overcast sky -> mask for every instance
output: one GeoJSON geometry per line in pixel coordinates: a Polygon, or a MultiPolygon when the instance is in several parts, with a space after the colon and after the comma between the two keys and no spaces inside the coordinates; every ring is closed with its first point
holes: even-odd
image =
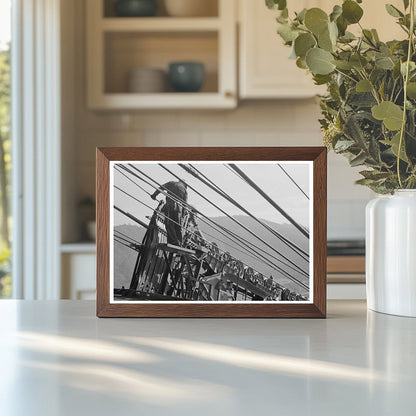
{"type": "MultiPolygon", "coordinates": [[[[235,164],[291,216],[303,226],[309,227],[309,201],[284,173],[275,162],[271,163],[239,163],[235,164]]],[[[224,164],[220,163],[192,162],[193,165],[249,211],[259,218],[278,223],[287,223],[287,220],[249,185],[242,180],[224,164]]],[[[127,195],[114,188],[114,204],[138,218],[147,222],[145,217],[152,215],[154,209],[157,205],[146,192],[153,193],[155,188],[126,173],[134,182],[129,180],[114,169],[114,185],[124,190],[127,195]],[[133,200],[129,195],[139,199],[142,203],[133,200]],[[139,184],[145,191],[139,189],[135,184],[139,184]]],[[[168,168],[228,213],[232,215],[245,215],[242,211],[218,195],[175,163],[164,164],[168,168]]],[[[309,196],[310,162],[297,163],[279,162],[304,192],[309,196]]],[[[156,163],[142,163],[133,165],[161,184],[176,179],[156,163]]],[[[188,188],[188,202],[209,217],[224,216],[220,211],[188,188]]],[[[129,224],[133,222],[115,210],[114,219],[114,225],[129,224]]],[[[158,199],[164,198],[160,193],[158,199]]]]}

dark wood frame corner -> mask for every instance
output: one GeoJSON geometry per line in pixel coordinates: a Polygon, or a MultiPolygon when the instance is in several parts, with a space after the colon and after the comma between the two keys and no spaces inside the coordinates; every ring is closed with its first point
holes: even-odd
{"type": "Polygon", "coordinates": [[[228,148],[139,148],[97,148],[96,153],[97,247],[97,305],[96,309],[98,317],[143,317],[248,318],[326,318],[326,275],[327,187],[327,150],[323,147],[250,147],[228,148]],[[314,272],[313,303],[264,303],[219,303],[162,303],[118,304],[110,303],[110,259],[109,255],[110,217],[110,161],[166,161],[189,160],[212,161],[313,161],[313,182],[314,186],[313,199],[313,242],[314,272]]]}

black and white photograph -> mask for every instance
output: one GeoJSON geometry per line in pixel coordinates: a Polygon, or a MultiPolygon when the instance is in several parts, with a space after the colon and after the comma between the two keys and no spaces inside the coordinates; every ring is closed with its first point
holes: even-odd
{"type": "Polygon", "coordinates": [[[207,162],[113,161],[110,165],[110,303],[167,302],[258,302],[311,303],[313,294],[313,226],[312,189],[313,163],[308,161],[207,162]]]}

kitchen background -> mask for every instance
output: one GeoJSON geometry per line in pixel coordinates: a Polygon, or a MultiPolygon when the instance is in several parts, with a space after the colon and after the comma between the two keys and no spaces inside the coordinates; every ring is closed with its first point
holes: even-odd
{"type": "MultiPolygon", "coordinates": [[[[262,0],[224,0],[220,1],[221,8],[232,8],[236,16],[235,21],[219,27],[219,37],[237,33],[235,48],[224,55],[224,49],[216,57],[219,68],[227,68],[220,60],[237,59],[236,74],[227,73],[225,83],[233,77],[240,90],[231,91],[237,107],[230,109],[211,108],[194,110],[184,109],[143,109],[146,103],[140,103],[140,109],[122,109],[119,100],[113,109],[97,110],[88,95],[87,80],[91,80],[91,61],[95,59],[90,37],[101,36],[88,15],[85,0],[75,0],[63,3],[62,52],[62,97],[63,101],[62,178],[62,261],[63,273],[62,292],[64,297],[88,298],[94,291],[94,282],[85,283],[83,277],[94,273],[94,246],[90,244],[76,244],[83,239],[79,201],[95,197],[95,148],[107,146],[310,146],[323,144],[318,121],[320,114],[312,83],[288,58],[291,50],[284,47],[276,33],[273,13],[267,10],[262,0]]],[[[364,239],[364,206],[374,196],[367,188],[355,185],[359,169],[351,169],[345,159],[330,152],[328,160],[328,238],[339,240],[364,239]]],[[[304,0],[294,2],[297,9],[314,5],[327,9],[337,2],[329,0],[304,0]]],[[[352,282],[348,289],[344,283],[334,287],[339,289],[333,296],[340,297],[354,286],[352,282]]],[[[382,27],[385,16],[373,15],[369,15],[375,26],[382,27]]],[[[359,284],[359,291],[348,296],[363,296],[363,285],[359,284]]],[[[109,61],[102,58],[97,65],[102,66],[109,61]]],[[[87,0],[98,5],[101,0],[87,0]]],[[[340,270],[341,275],[347,274],[349,270],[340,270]]],[[[376,0],[367,0],[367,7],[376,0]]],[[[118,65],[112,64],[116,71],[118,65]]],[[[177,54],[180,61],[180,49],[177,54]]]]}

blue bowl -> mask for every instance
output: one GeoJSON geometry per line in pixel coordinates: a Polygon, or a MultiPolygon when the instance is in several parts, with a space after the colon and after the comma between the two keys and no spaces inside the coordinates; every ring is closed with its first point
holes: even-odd
{"type": "Polygon", "coordinates": [[[201,88],[204,82],[205,78],[205,68],[203,63],[197,62],[174,62],[169,65],[169,79],[172,86],[175,91],[180,92],[198,92],[201,88]]]}
{"type": "Polygon", "coordinates": [[[155,16],[157,12],[157,4],[156,0],[119,0],[115,3],[114,8],[116,16],[123,17],[146,17],[155,16]]]}

